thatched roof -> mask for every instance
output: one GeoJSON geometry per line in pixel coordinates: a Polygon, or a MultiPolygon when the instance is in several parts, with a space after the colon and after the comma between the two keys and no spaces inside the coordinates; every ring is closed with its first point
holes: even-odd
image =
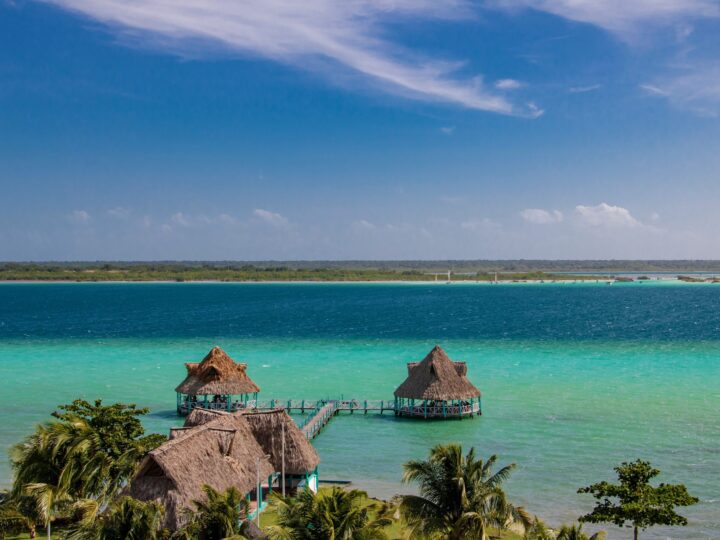
{"type": "Polygon", "coordinates": [[[201,488],[206,484],[221,492],[235,486],[243,495],[253,490],[256,484],[256,459],[260,459],[259,473],[263,480],[276,470],[266,457],[266,453],[256,439],[248,422],[241,415],[220,415],[212,421],[190,429],[173,431],[173,438],[150,453],[143,461],[129,488],[129,495],[141,500],[157,500],[166,508],[165,525],[172,529],[178,528],[184,522],[183,509],[192,508],[192,501],[205,498],[201,488]]]}
{"type": "Polygon", "coordinates": [[[285,470],[287,474],[303,474],[314,470],[319,463],[320,459],[316,451],[289,415],[281,408],[270,411],[241,411],[232,413],[216,410],[207,410],[196,408],[186,417],[185,428],[206,424],[222,416],[242,416],[248,423],[253,434],[265,453],[271,456],[270,460],[277,471],[281,471],[282,463],[282,426],[285,425],[285,470]]]}
{"type": "Polygon", "coordinates": [[[441,347],[436,345],[420,363],[408,363],[408,377],[396,390],[394,394],[397,397],[426,400],[446,400],[475,398],[480,396],[480,391],[466,378],[467,368],[465,362],[453,362],[441,347]]]}
{"type": "Polygon", "coordinates": [[[285,474],[302,474],[313,471],[319,463],[320,459],[316,451],[289,415],[282,408],[271,411],[246,412],[244,415],[250,426],[256,439],[265,452],[271,456],[270,460],[275,467],[276,471],[280,471],[282,462],[282,426],[285,425],[285,474]]]}
{"type": "Polygon", "coordinates": [[[237,363],[218,347],[214,347],[200,363],[186,363],[187,375],[184,381],[175,389],[177,393],[196,395],[216,394],[225,395],[234,395],[259,392],[260,388],[249,378],[246,372],[247,364],[237,363]]]}

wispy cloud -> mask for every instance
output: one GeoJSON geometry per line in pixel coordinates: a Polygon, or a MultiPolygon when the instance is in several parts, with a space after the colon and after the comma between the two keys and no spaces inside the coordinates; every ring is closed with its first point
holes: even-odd
{"type": "Polygon", "coordinates": [[[562,222],[564,217],[562,213],[558,210],[546,211],[548,210],[533,208],[525,209],[520,212],[520,215],[525,222],[536,224],[542,224],[540,225],[562,222]]]}
{"type": "Polygon", "coordinates": [[[679,108],[689,110],[704,116],[718,116],[720,112],[720,60],[715,61],[692,63],[667,73],[663,76],[658,78],[658,82],[650,84],[641,84],[640,88],[650,95],[667,99],[673,105],[679,108]]]}
{"type": "Polygon", "coordinates": [[[511,90],[520,88],[524,85],[520,81],[513,79],[500,79],[495,82],[495,87],[502,90],[511,90]]]}
{"type": "Polygon", "coordinates": [[[440,131],[446,135],[452,135],[454,132],[456,128],[455,126],[445,126],[440,128],[440,131]]]}
{"type": "Polygon", "coordinates": [[[720,8],[716,0],[553,0],[491,0],[488,5],[511,9],[528,8],[553,14],[573,21],[591,24],[621,35],[630,39],[639,26],[645,24],[676,24],[680,20],[720,16],[720,8]]]}
{"type": "Polygon", "coordinates": [[[502,94],[486,87],[481,76],[463,78],[456,75],[465,62],[420,55],[385,39],[383,25],[399,20],[465,19],[475,17],[470,1],[462,0],[309,0],[303,2],[292,0],[209,0],[202,2],[191,0],[133,0],[46,0],[55,4],[80,13],[113,27],[122,35],[144,44],[177,53],[210,53],[217,51],[263,57],[295,66],[314,69],[333,79],[346,79],[347,73],[353,73],[381,90],[408,98],[457,105],[468,108],[512,115],[536,116],[536,111],[515,104],[502,94]]]}
{"type": "Polygon", "coordinates": [[[579,86],[575,86],[568,88],[568,92],[573,94],[586,93],[595,91],[601,88],[601,84],[593,84],[595,85],[579,86]]]}
{"type": "Polygon", "coordinates": [[[123,220],[128,218],[132,213],[130,209],[123,207],[119,206],[108,210],[107,213],[110,217],[123,220]]]}
{"type": "Polygon", "coordinates": [[[496,231],[501,228],[500,224],[489,218],[485,218],[477,219],[473,218],[465,221],[460,224],[461,228],[467,230],[475,232],[491,232],[496,231]]]}
{"type": "Polygon", "coordinates": [[[373,231],[377,229],[377,226],[371,222],[366,220],[362,219],[360,220],[354,221],[351,225],[352,230],[355,232],[373,231]]]}
{"type": "Polygon", "coordinates": [[[91,219],[91,215],[85,210],[74,210],[68,217],[68,219],[71,223],[84,225],[90,223],[91,219]]]}
{"type": "Polygon", "coordinates": [[[253,212],[253,216],[263,222],[276,227],[282,227],[287,226],[289,222],[287,218],[278,213],[263,209],[255,209],[253,212]]]}

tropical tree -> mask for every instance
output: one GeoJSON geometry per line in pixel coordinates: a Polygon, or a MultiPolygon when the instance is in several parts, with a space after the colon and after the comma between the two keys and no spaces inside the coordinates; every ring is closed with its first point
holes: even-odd
{"type": "Polygon", "coordinates": [[[532,522],[526,529],[522,540],[555,540],[555,535],[550,532],[542,521],[536,516],[532,519],[532,522]]]}
{"type": "Polygon", "coordinates": [[[563,525],[557,535],[556,540],[602,540],[605,536],[605,532],[603,531],[596,533],[589,537],[586,535],[582,529],[582,524],[577,525],[573,524],[574,525],[563,525]]]}
{"type": "Polygon", "coordinates": [[[38,514],[36,505],[34,500],[27,496],[23,497],[13,498],[10,493],[5,492],[0,495],[0,539],[4,538],[4,535],[11,534],[16,534],[26,530],[31,538],[35,538],[37,524],[41,523],[42,519],[38,514]]]}
{"type": "Polygon", "coordinates": [[[34,500],[37,511],[49,531],[51,522],[57,517],[69,513],[75,503],[91,500],[98,501],[97,508],[107,506],[129,480],[142,457],[166,438],[156,435],[145,436],[139,417],[149,411],[145,409],[137,409],[135,405],[115,404],[104,407],[99,399],[93,404],[78,399],[71,404],[62,406],[53,415],[56,420],[37,426],[35,431],[11,450],[11,462],[14,473],[14,481],[11,497],[16,500],[24,496],[34,500]]]}
{"type": "Polygon", "coordinates": [[[653,468],[649,462],[640,460],[630,463],[624,462],[615,469],[620,484],[614,484],[604,481],[579,489],[577,493],[589,493],[597,499],[596,505],[592,512],[580,518],[580,521],[594,523],[612,523],[620,527],[632,527],[634,539],[638,540],[639,530],[658,525],[675,526],[687,526],[687,519],[675,512],[675,508],[696,504],[698,499],[690,495],[684,485],[661,484],[654,488],[649,481],[659,475],[661,470],[653,468]]]}
{"type": "Polygon", "coordinates": [[[429,459],[421,461],[413,460],[404,465],[403,482],[408,483],[415,482],[419,484],[420,495],[405,495],[401,497],[400,510],[411,530],[411,536],[432,537],[454,540],[469,539],[487,540],[491,530],[503,530],[515,523],[527,528],[533,524],[531,516],[521,507],[516,507],[509,502],[501,484],[508,478],[515,466],[511,464],[493,473],[492,469],[498,458],[494,455],[484,462],[476,458],[474,447],[464,456],[460,444],[445,445],[439,445],[431,449],[429,459]]]}
{"type": "Polygon", "coordinates": [[[187,525],[175,534],[175,538],[182,539],[219,540],[231,537],[240,539],[244,538],[243,534],[247,526],[246,520],[248,512],[248,502],[236,488],[232,487],[223,492],[219,492],[205,484],[203,491],[205,495],[204,499],[193,501],[194,510],[187,511],[187,525]]]}
{"type": "Polygon", "coordinates": [[[263,530],[271,540],[384,540],[388,537],[383,530],[392,523],[392,508],[387,504],[371,500],[363,490],[347,490],[337,487],[328,490],[321,490],[316,494],[306,488],[294,497],[283,497],[276,493],[272,495],[271,503],[277,514],[277,525],[267,527],[263,530]]]}
{"type": "Polygon", "coordinates": [[[162,528],[164,509],[159,503],[139,501],[130,497],[124,496],[112,502],[105,511],[98,515],[95,501],[89,501],[77,506],[82,512],[84,516],[76,526],[72,528],[67,536],[67,540],[156,540],[163,537],[165,532],[162,528]]]}

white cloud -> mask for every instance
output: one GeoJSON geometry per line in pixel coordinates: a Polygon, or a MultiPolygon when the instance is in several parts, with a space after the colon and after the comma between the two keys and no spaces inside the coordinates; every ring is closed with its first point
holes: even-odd
{"type": "Polygon", "coordinates": [[[131,215],[131,210],[127,208],[118,206],[107,211],[107,214],[112,217],[118,219],[126,219],[131,215]]]}
{"type": "Polygon", "coordinates": [[[444,126],[446,127],[441,127],[440,130],[443,133],[447,135],[449,135],[453,134],[456,128],[455,126],[444,126]]]}
{"type": "Polygon", "coordinates": [[[557,223],[563,221],[563,214],[558,210],[549,211],[542,209],[525,209],[520,212],[521,217],[527,222],[535,224],[544,224],[557,223]]]}
{"type": "Polygon", "coordinates": [[[356,232],[369,231],[376,230],[376,225],[366,220],[363,219],[355,221],[351,224],[352,229],[356,232]]]}
{"type": "Polygon", "coordinates": [[[496,222],[489,218],[483,218],[481,219],[473,219],[467,220],[461,223],[461,228],[471,231],[476,232],[484,232],[495,231],[500,228],[500,224],[496,222]]]}
{"type": "Polygon", "coordinates": [[[625,208],[618,206],[609,205],[603,202],[595,206],[589,206],[577,205],[574,212],[582,224],[594,227],[631,227],[629,228],[642,226],[641,222],[632,216],[630,212],[625,208]]]}
{"type": "Polygon", "coordinates": [[[704,116],[717,116],[720,112],[720,60],[712,62],[699,62],[686,65],[661,77],[659,82],[651,84],[643,84],[639,87],[650,95],[666,99],[673,105],[679,108],[693,111],[704,116]]]}
{"type": "Polygon", "coordinates": [[[383,25],[399,20],[464,19],[475,17],[472,4],[466,0],[308,0],[301,2],[294,0],[208,0],[201,2],[193,0],[61,0],[47,0],[66,9],[79,12],[119,30],[120,34],[144,44],[179,53],[208,53],[214,50],[266,58],[303,68],[318,70],[334,80],[346,80],[346,72],[355,74],[385,91],[408,98],[459,105],[468,108],[507,114],[534,116],[533,112],[517,106],[486,88],[481,77],[461,78],[454,75],[465,63],[421,56],[387,41],[383,25]]]}
{"type": "Polygon", "coordinates": [[[500,79],[495,82],[495,87],[499,89],[506,90],[518,89],[518,88],[522,87],[522,82],[512,79],[500,79]]]}
{"type": "Polygon", "coordinates": [[[578,93],[585,93],[592,92],[601,88],[601,84],[597,84],[593,85],[583,86],[578,86],[570,87],[568,90],[569,93],[577,94],[578,93]]]}
{"type": "Polygon", "coordinates": [[[273,212],[263,209],[255,209],[252,214],[261,221],[276,227],[283,227],[288,225],[288,219],[278,213],[273,212]]]}
{"type": "Polygon", "coordinates": [[[488,5],[511,9],[528,8],[553,14],[573,21],[591,24],[612,32],[619,33],[630,39],[640,24],[676,24],[678,20],[713,17],[718,17],[720,13],[717,0],[518,0],[490,0],[488,5]]]}
{"type": "Polygon", "coordinates": [[[661,96],[667,97],[669,94],[667,91],[654,85],[648,84],[642,84],[638,86],[650,95],[661,96]]]}
{"type": "Polygon", "coordinates": [[[71,222],[77,224],[88,224],[91,220],[91,215],[87,211],[83,210],[75,210],[67,217],[71,222]]]}
{"type": "Polygon", "coordinates": [[[178,213],[173,214],[170,219],[173,224],[179,225],[185,227],[191,227],[191,222],[190,218],[181,212],[176,212],[178,213]]]}
{"type": "Polygon", "coordinates": [[[238,220],[234,217],[230,215],[223,213],[218,216],[218,222],[225,225],[234,225],[238,223],[238,220]]]}

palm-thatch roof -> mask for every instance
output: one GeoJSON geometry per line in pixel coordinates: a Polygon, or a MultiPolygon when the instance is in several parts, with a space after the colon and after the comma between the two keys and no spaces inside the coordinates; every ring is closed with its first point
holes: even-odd
{"type": "Polygon", "coordinates": [[[441,347],[436,345],[420,363],[408,363],[408,378],[395,390],[395,397],[424,400],[437,400],[444,401],[462,399],[469,399],[479,397],[481,393],[467,378],[467,365],[463,362],[453,362],[441,347]]]}
{"type": "Polygon", "coordinates": [[[256,439],[248,422],[241,416],[228,414],[216,417],[213,421],[188,429],[174,430],[172,439],[151,452],[142,462],[128,489],[129,495],[141,500],[156,500],[166,508],[165,526],[174,530],[184,523],[184,510],[192,507],[192,501],[204,499],[203,486],[207,484],[220,492],[235,486],[242,494],[252,491],[256,485],[256,463],[259,458],[259,473],[261,478],[266,478],[276,470],[270,461],[265,457],[266,453],[256,439]]]}
{"type": "Polygon", "coordinates": [[[320,459],[316,451],[289,415],[281,408],[268,411],[240,411],[232,413],[219,410],[207,410],[196,407],[186,419],[183,430],[205,424],[223,416],[242,416],[248,423],[255,438],[265,453],[271,455],[270,460],[276,471],[280,471],[282,466],[282,427],[285,426],[285,470],[287,474],[303,474],[313,471],[319,463],[320,459]]]}
{"type": "Polygon", "coordinates": [[[245,412],[244,415],[250,426],[256,439],[265,452],[270,455],[270,459],[277,471],[281,471],[282,459],[282,429],[284,424],[285,440],[285,470],[287,474],[304,474],[312,471],[318,466],[320,459],[315,449],[289,415],[282,409],[277,409],[270,411],[261,411],[245,412]]]}
{"type": "Polygon", "coordinates": [[[176,392],[184,394],[197,395],[215,394],[220,395],[235,395],[259,392],[260,388],[250,379],[246,372],[247,364],[237,363],[217,346],[210,351],[200,363],[186,363],[187,375],[184,381],[175,388],[176,392]]]}

